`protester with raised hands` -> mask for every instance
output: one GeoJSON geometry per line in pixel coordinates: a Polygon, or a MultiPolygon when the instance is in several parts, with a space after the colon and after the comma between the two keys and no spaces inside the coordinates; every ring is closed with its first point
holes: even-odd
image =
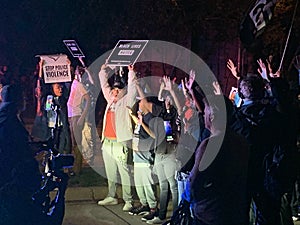
{"type": "Polygon", "coordinates": [[[41,141],[45,141],[50,140],[55,149],[61,153],[70,154],[71,152],[71,141],[69,124],[68,120],[67,103],[66,88],[64,83],[59,83],[43,84],[42,73],[42,67],[44,62],[45,61],[41,59],[39,63],[40,68],[39,71],[39,76],[38,85],[35,91],[35,95],[37,99],[36,112],[36,116],[34,124],[31,135],[35,138],[41,141]]]}
{"type": "MultiPolygon", "coordinates": [[[[242,100],[239,95],[237,87],[232,87],[229,96],[229,98],[237,107],[241,106],[242,102],[242,100]]],[[[234,62],[230,59],[228,59],[227,63],[227,67],[231,72],[232,75],[237,79],[238,83],[241,77],[238,75],[237,68],[234,64],[234,62]]],[[[238,84],[237,85],[238,87],[238,84]]]]}
{"type": "MultiPolygon", "coordinates": [[[[183,91],[185,94],[185,96],[189,93],[194,101],[196,107],[199,112],[202,113],[203,111],[203,103],[196,97],[193,86],[195,82],[196,73],[194,69],[191,69],[189,75],[189,79],[185,78],[185,80],[181,82],[182,84],[183,91]]],[[[201,100],[202,102],[202,99],[201,100]]]]}

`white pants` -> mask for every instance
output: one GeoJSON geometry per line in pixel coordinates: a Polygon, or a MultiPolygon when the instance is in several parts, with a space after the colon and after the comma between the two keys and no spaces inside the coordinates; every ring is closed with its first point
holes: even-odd
{"type": "Polygon", "coordinates": [[[103,158],[105,165],[106,174],[108,181],[108,197],[116,197],[116,186],[118,175],[118,171],[121,179],[123,199],[126,202],[132,202],[131,183],[131,179],[129,173],[129,168],[127,163],[127,159],[128,151],[127,147],[121,143],[105,139],[102,146],[103,154],[103,158]]]}

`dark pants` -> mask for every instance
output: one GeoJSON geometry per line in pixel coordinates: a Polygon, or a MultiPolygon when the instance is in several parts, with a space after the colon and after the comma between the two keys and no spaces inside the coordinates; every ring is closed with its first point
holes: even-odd
{"type": "Polygon", "coordinates": [[[294,216],[298,216],[298,213],[300,213],[300,195],[299,191],[300,185],[299,186],[300,181],[299,183],[299,178],[298,178],[295,183],[293,190],[291,203],[292,211],[292,215],[294,216]]]}
{"type": "Polygon", "coordinates": [[[271,197],[266,193],[256,193],[251,197],[253,197],[255,214],[256,214],[255,225],[280,225],[280,213],[281,199],[280,197],[276,198],[277,199],[271,197]]]}
{"type": "Polygon", "coordinates": [[[290,193],[286,193],[282,196],[281,201],[281,206],[280,210],[281,222],[282,225],[294,225],[292,218],[292,213],[291,204],[292,194],[290,193]]]}

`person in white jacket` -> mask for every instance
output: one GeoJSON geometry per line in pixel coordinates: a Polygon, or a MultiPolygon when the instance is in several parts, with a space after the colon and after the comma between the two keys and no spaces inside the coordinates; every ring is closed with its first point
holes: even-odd
{"type": "Polygon", "coordinates": [[[89,94],[81,80],[84,73],[84,68],[77,66],[75,72],[75,77],[72,82],[69,96],[67,104],[68,110],[68,118],[70,126],[72,144],[72,148],[74,152],[75,156],[74,171],[76,173],[80,173],[82,166],[82,155],[86,161],[90,164],[92,155],[90,146],[86,142],[84,133],[87,114],[90,109],[91,100],[89,94]]]}
{"type": "Polygon", "coordinates": [[[119,171],[122,187],[122,196],[125,203],[122,211],[129,211],[132,207],[131,179],[127,162],[128,151],[128,147],[131,142],[133,132],[131,120],[127,106],[132,107],[136,100],[137,92],[135,87],[136,79],[136,75],[132,64],[128,66],[129,71],[128,74],[128,84],[126,88],[122,86],[121,82],[115,82],[112,88],[108,82],[110,68],[105,64],[103,64],[99,73],[99,78],[102,91],[107,103],[103,121],[102,140],[102,148],[106,174],[108,181],[108,195],[104,200],[98,201],[98,205],[115,205],[119,203],[116,197],[116,190],[117,176],[119,171]]]}

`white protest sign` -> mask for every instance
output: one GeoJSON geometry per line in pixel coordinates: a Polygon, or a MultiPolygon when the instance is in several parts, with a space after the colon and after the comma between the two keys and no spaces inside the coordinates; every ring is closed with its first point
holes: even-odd
{"type": "Polygon", "coordinates": [[[44,60],[43,67],[43,71],[44,79],[45,83],[55,83],[66,82],[70,82],[71,80],[70,62],[67,56],[68,55],[61,54],[57,54],[59,55],[42,55],[38,56],[43,60],[44,60]]]}
{"type": "Polygon", "coordinates": [[[120,66],[127,66],[131,64],[134,64],[140,55],[147,44],[149,40],[119,40],[109,56],[107,64],[109,65],[120,66]]]}

